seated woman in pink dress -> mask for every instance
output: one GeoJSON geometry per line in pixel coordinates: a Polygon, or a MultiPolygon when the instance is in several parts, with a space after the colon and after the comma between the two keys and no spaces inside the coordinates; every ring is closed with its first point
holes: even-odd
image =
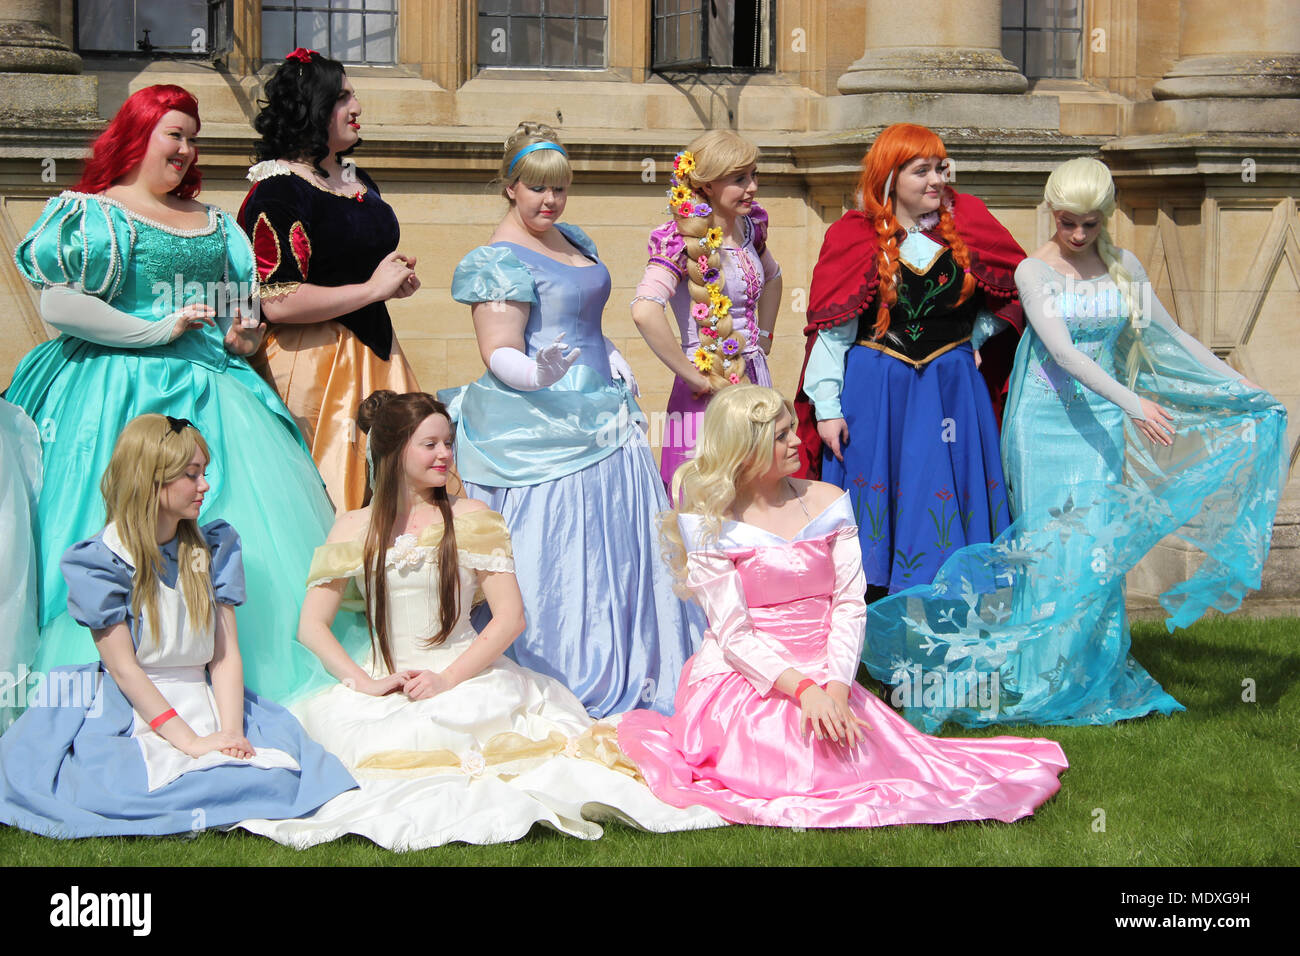
{"type": "Polygon", "coordinates": [[[619,724],[619,743],[659,798],[675,806],[704,805],[731,822],[774,826],[855,827],[987,819],[1009,822],[1030,814],[1059,789],[1058,776],[1068,765],[1060,746],[1051,740],[1022,738],[940,739],[923,734],[854,681],[866,616],[858,532],[845,491],[826,483],[792,479],[800,461],[792,407],[773,388],[737,385],[716,395],[705,414],[695,457],[678,471],[673,488],[678,507],[660,529],[675,568],[706,613],[710,624],[699,652],[683,668],[672,718],[648,711],[631,711],[619,724]]]}

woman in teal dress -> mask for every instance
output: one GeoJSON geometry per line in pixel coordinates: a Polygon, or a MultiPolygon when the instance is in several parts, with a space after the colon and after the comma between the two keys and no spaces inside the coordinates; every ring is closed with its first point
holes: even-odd
{"type": "MultiPolygon", "coordinates": [[[[38,504],[39,634],[35,670],[98,660],[91,636],[68,614],[68,594],[58,564],[67,547],[96,533],[105,523],[98,488],[117,436],[130,419],[152,411],[190,420],[206,435],[215,459],[202,520],[225,519],[242,531],[249,593],[237,616],[245,653],[246,683],[257,693],[280,701],[326,678],[311,653],[296,642],[297,616],[313,549],[326,538],[334,513],[302,437],[280,399],[243,358],[258,347],[264,327],[249,318],[256,295],[252,251],[241,229],[224,211],[193,201],[199,185],[194,136],[200,128],[196,101],[179,86],[151,86],[132,95],[97,141],[78,188],[53,198],[17,250],[15,260],[26,278],[42,288],[41,315],[64,334],[35,348],[19,364],[5,397],[28,413],[41,432],[46,478],[38,504]]],[[[350,646],[364,632],[347,633],[350,646]]]]}
{"type": "Polygon", "coordinates": [[[1002,454],[1014,522],[994,543],[963,548],[946,562],[931,585],[902,592],[870,608],[865,660],[874,675],[895,685],[893,696],[918,726],[933,732],[947,719],[970,727],[995,723],[1094,725],[1183,709],[1131,655],[1124,577],[1166,534],[1177,533],[1205,556],[1191,577],[1161,595],[1169,630],[1194,622],[1208,607],[1230,612],[1259,581],[1287,465],[1283,454],[1286,414],[1277,400],[1242,377],[1178,327],[1151,291],[1150,281],[1134,254],[1114,247],[1105,226],[1115,204],[1112,178],[1103,164],[1083,157],[1063,164],[1050,176],[1045,194],[1057,227],[1052,239],[1017,268],[1016,281],[1030,327],[1017,351],[1004,418],[1002,454]]]}
{"type": "Polygon", "coordinates": [[[476,334],[487,373],[466,387],[439,393],[457,424],[456,459],[467,492],[504,516],[514,543],[516,568],[528,626],[510,650],[518,664],[564,682],[595,718],[643,706],[670,713],[680,668],[698,647],[703,617],[674,593],[671,572],[659,555],[655,519],[669,504],[639,421],[643,417],[634,399],[635,383],[627,363],[600,330],[612,281],[592,242],[580,229],[559,224],[571,175],[566,154],[548,127],[524,123],[508,141],[500,173],[510,209],[488,245],[475,248],[458,265],[453,280],[452,297],[471,305],[476,334]]]}
{"type": "Polygon", "coordinates": [[[22,410],[0,398],[0,541],[6,542],[0,550],[0,622],[4,622],[0,635],[0,733],[22,712],[27,696],[27,669],[34,655],[36,642],[36,595],[35,512],[41,484],[40,443],[36,427],[22,410]]]}

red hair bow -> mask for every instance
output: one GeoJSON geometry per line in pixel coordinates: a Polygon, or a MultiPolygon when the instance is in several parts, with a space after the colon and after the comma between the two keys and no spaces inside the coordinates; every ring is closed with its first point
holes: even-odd
{"type": "Polygon", "coordinates": [[[286,59],[293,59],[303,63],[310,63],[312,54],[318,52],[305,48],[299,47],[287,54],[286,59]]]}

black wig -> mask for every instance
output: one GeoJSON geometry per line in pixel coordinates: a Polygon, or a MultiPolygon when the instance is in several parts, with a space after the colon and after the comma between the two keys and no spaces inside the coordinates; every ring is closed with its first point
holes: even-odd
{"type": "MultiPolygon", "coordinates": [[[[322,176],[327,175],[321,164],[328,154],[328,131],[330,119],[341,92],[345,70],[340,62],[312,51],[309,63],[290,58],[281,63],[264,87],[265,99],[259,102],[260,110],[254,121],[254,127],[261,137],[255,145],[255,162],[276,159],[308,161],[322,176]]],[[[360,143],[359,139],[354,145],[337,154],[340,158],[349,155],[360,143]]]]}

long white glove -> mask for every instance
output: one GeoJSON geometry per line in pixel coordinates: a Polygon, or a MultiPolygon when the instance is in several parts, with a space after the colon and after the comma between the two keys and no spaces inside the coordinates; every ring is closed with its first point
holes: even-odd
{"type": "Polygon", "coordinates": [[[40,302],[41,316],[51,325],[67,334],[105,346],[143,348],[164,344],[172,340],[175,334],[175,321],[172,317],[151,321],[122,312],[97,297],[62,286],[54,286],[43,290],[40,302]]]}
{"type": "Polygon", "coordinates": [[[531,359],[521,351],[512,347],[502,347],[495,350],[489,358],[489,368],[498,379],[513,388],[523,391],[530,391],[549,386],[562,379],[581,353],[580,349],[566,346],[563,342],[565,332],[559,332],[551,343],[538,351],[535,359],[531,359]]]}
{"type": "Polygon", "coordinates": [[[630,365],[609,338],[604,338],[607,350],[607,360],[611,371],[611,375],[614,380],[621,380],[626,383],[633,396],[639,396],[639,387],[630,365]]]}

